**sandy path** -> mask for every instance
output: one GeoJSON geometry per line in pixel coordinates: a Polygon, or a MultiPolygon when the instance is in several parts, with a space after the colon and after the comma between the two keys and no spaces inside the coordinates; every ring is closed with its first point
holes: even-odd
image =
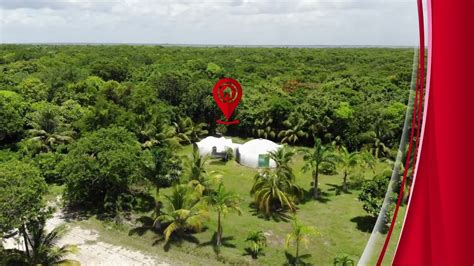
{"type": "MultiPolygon", "coordinates": [[[[73,226],[69,224],[69,230],[58,242],[59,246],[67,244],[75,245],[79,248],[78,253],[69,255],[65,258],[79,261],[83,265],[154,265],[167,266],[170,265],[156,255],[146,254],[139,251],[127,249],[119,246],[99,241],[98,242],[99,234],[96,230],[83,229],[78,226],[73,226]]],[[[68,224],[65,219],[61,210],[57,210],[54,214],[52,218],[47,221],[45,229],[50,230],[62,224],[68,224]]],[[[14,248],[25,249],[21,241],[14,238],[10,238],[3,241],[4,247],[7,248],[14,248]]]]}
{"type": "MultiPolygon", "coordinates": [[[[146,255],[139,251],[136,251],[124,248],[120,246],[98,241],[99,235],[96,230],[83,229],[77,226],[72,226],[68,232],[58,243],[59,245],[70,244],[76,245],[79,249],[78,253],[69,255],[67,258],[79,261],[83,265],[157,265],[166,266],[170,264],[164,262],[154,255],[146,255]]],[[[62,212],[56,212],[52,218],[47,221],[47,229],[50,230],[59,225],[65,223],[65,222],[62,212]]]]}

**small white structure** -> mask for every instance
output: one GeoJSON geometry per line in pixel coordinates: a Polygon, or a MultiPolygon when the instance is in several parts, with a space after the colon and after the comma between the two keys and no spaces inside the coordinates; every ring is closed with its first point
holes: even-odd
{"type": "Polygon", "coordinates": [[[213,158],[224,158],[226,155],[226,150],[231,149],[235,155],[236,150],[239,145],[232,142],[232,139],[223,137],[218,138],[212,136],[208,136],[200,141],[195,143],[195,147],[198,149],[200,156],[209,156],[213,158]]]}
{"type": "Polygon", "coordinates": [[[270,159],[269,153],[273,151],[277,151],[281,146],[269,140],[265,139],[256,139],[249,141],[237,148],[236,157],[237,162],[245,166],[255,168],[273,168],[277,166],[274,160],[270,159]]]}

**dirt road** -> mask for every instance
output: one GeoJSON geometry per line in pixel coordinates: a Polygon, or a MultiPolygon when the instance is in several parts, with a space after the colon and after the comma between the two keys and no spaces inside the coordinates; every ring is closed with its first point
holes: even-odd
{"type": "MultiPolygon", "coordinates": [[[[59,208],[47,222],[46,229],[50,230],[62,224],[68,224],[69,228],[68,232],[59,240],[58,245],[70,244],[75,245],[79,248],[78,253],[69,255],[65,258],[79,261],[83,265],[127,265],[155,265],[166,266],[170,264],[153,254],[145,254],[140,251],[127,249],[113,244],[98,241],[99,233],[94,230],[83,229],[76,225],[73,225],[67,222],[62,211],[59,208]]],[[[3,241],[4,248],[17,248],[23,250],[25,245],[18,239],[10,238],[3,241]]]]}

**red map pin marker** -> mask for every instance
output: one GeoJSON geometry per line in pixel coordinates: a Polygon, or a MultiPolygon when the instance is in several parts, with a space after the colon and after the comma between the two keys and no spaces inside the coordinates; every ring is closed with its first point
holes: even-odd
{"type": "MultiPolygon", "coordinates": [[[[241,99],[242,95],[242,89],[240,84],[236,80],[229,78],[223,78],[218,81],[214,86],[213,91],[213,95],[216,102],[218,106],[221,110],[226,118],[226,120],[229,120],[233,112],[238,105],[241,99]]],[[[225,121],[217,120],[216,122],[220,124],[235,124],[239,123],[239,120],[225,121]]]]}

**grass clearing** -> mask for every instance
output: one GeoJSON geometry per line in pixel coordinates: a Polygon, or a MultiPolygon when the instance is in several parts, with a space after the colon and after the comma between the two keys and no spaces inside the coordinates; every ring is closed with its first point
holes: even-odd
{"type": "MultiPolygon", "coordinates": [[[[211,240],[217,226],[215,212],[210,211],[210,219],[206,224],[206,228],[201,232],[193,234],[195,241],[185,241],[171,244],[169,250],[165,252],[163,241],[156,242],[161,237],[149,231],[142,236],[134,235],[130,236],[128,232],[134,227],[130,225],[111,226],[106,223],[102,223],[94,218],[81,222],[81,226],[98,230],[103,241],[154,253],[172,261],[176,259],[183,263],[210,265],[215,263],[280,265],[286,262],[285,251],[294,252],[294,247],[286,249],[285,244],[286,235],[290,231],[291,223],[278,219],[266,219],[259,217],[251,207],[253,200],[250,193],[254,177],[258,170],[242,166],[233,160],[226,163],[216,160],[209,160],[206,167],[210,171],[217,171],[223,175],[223,181],[227,189],[239,194],[242,200],[241,204],[242,216],[234,213],[228,214],[223,220],[223,245],[217,255],[211,240]],[[243,252],[246,246],[245,239],[250,230],[262,230],[267,235],[268,247],[264,249],[265,255],[254,260],[243,252]]],[[[309,198],[298,205],[297,215],[304,224],[315,226],[321,235],[313,238],[307,248],[303,247],[302,254],[307,253],[313,255],[305,261],[317,265],[325,265],[332,264],[333,258],[341,254],[347,254],[357,262],[370,236],[374,222],[373,218],[366,214],[357,198],[359,191],[352,188],[349,193],[338,192],[342,182],[342,176],[338,174],[331,176],[321,175],[319,179],[322,199],[318,201],[309,198]]],[[[293,158],[292,165],[298,184],[308,191],[311,187],[311,173],[302,173],[301,168],[303,164],[302,156],[298,154],[293,158]]],[[[358,166],[353,172],[366,178],[371,178],[373,173],[358,166]]],[[[179,153],[184,156],[190,156],[192,149],[192,145],[187,145],[179,153]]],[[[376,168],[380,172],[388,166],[380,162],[376,168]]],[[[170,192],[172,188],[160,189],[160,193],[166,194],[170,192]]],[[[387,257],[393,254],[394,245],[391,245],[387,257]]],[[[394,235],[398,234],[399,227],[396,227],[394,235]]]]}

